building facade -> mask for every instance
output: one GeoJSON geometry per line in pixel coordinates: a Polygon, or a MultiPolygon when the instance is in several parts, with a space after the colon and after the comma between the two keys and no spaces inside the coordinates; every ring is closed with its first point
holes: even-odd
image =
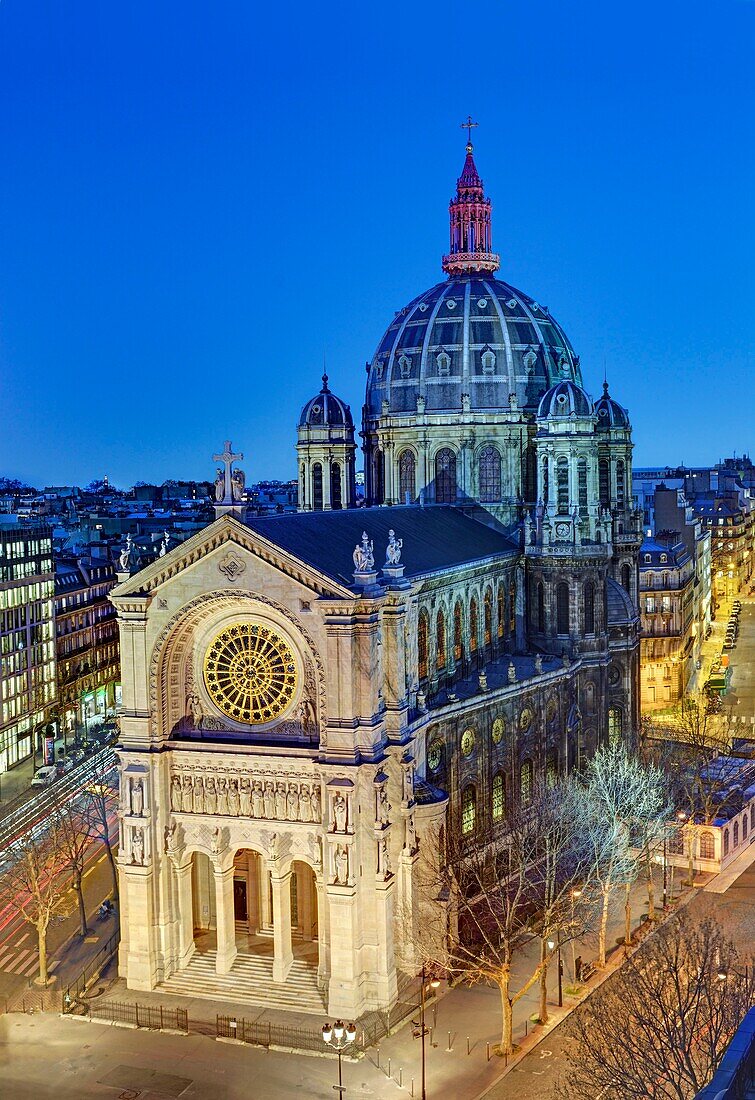
{"type": "Polygon", "coordinates": [[[6,771],[44,747],[44,737],[54,718],[56,706],[56,666],[53,601],[54,585],[51,531],[45,527],[22,527],[18,525],[2,525],[0,529],[0,772],[6,771]]]}
{"type": "Polygon", "coordinates": [[[301,510],[296,514],[255,517],[233,495],[232,447],[219,477],[215,522],[131,577],[126,554],[112,599],[119,612],[123,682],[121,766],[121,971],[131,988],[221,996],[354,1017],[394,1003],[400,972],[416,973],[417,929],[443,901],[422,895],[418,858],[440,859],[444,827],[478,843],[502,830],[505,804],[531,801],[538,787],[577,765],[602,743],[636,736],[639,719],[638,517],[631,499],[631,429],[627,413],[607,391],[594,402],[581,385],[578,359],[545,307],[494,277],[489,201],[483,195],[470,144],[451,210],[451,248],[443,263],[449,280],[418,297],[392,321],[369,367],[362,423],[369,508],[349,508],[349,419],[327,385],[304,406],[297,431],[301,510]],[[325,452],[324,429],[337,429],[339,453],[325,452]],[[339,466],[342,508],[331,488],[334,464],[339,466]]]}
{"type": "Polygon", "coordinates": [[[640,578],[641,642],[641,707],[645,711],[674,705],[682,698],[694,667],[695,641],[698,625],[695,619],[695,562],[676,531],[645,538],[640,548],[639,574],[640,578]]]}

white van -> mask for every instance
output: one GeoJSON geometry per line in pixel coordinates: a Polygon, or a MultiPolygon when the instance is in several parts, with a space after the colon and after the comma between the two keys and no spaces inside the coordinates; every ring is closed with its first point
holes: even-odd
{"type": "Polygon", "coordinates": [[[38,769],[31,781],[31,787],[44,787],[53,783],[57,775],[57,768],[53,765],[51,766],[44,766],[38,769]]]}

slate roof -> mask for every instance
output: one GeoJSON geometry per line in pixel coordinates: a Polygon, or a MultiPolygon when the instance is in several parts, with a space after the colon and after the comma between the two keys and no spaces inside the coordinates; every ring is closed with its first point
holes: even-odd
{"type": "Polygon", "coordinates": [[[493,556],[516,556],[519,552],[518,546],[504,535],[450,507],[397,506],[389,508],[363,508],[324,512],[299,513],[247,518],[246,525],[274,544],[342,584],[353,585],[353,552],[364,531],[373,542],[376,568],[380,569],[384,562],[389,529],[404,542],[401,559],[407,578],[456,567],[493,556]]]}
{"type": "Polygon", "coordinates": [[[609,577],[606,581],[607,609],[608,613],[608,624],[615,625],[632,623],[637,617],[637,612],[628,593],[619,583],[609,577]]]}

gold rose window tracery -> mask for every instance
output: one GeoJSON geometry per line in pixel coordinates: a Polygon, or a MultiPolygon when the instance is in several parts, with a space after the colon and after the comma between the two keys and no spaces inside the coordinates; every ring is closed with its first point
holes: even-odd
{"type": "Polygon", "coordinates": [[[241,723],[264,724],[278,717],[291,704],[297,684],[297,671],[295,659],[289,645],[276,631],[260,623],[244,622],[227,627],[216,636],[207,650],[204,661],[204,681],[211,700],[227,716],[241,723]]]}

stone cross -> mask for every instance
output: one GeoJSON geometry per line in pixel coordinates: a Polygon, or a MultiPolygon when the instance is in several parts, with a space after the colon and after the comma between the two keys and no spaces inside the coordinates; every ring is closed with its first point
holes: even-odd
{"type": "Polygon", "coordinates": [[[222,453],[213,455],[213,461],[223,463],[224,467],[223,478],[224,493],[222,503],[227,504],[232,503],[233,499],[232,486],[232,467],[234,462],[243,460],[243,453],[234,454],[231,441],[224,441],[224,449],[222,453]]]}

